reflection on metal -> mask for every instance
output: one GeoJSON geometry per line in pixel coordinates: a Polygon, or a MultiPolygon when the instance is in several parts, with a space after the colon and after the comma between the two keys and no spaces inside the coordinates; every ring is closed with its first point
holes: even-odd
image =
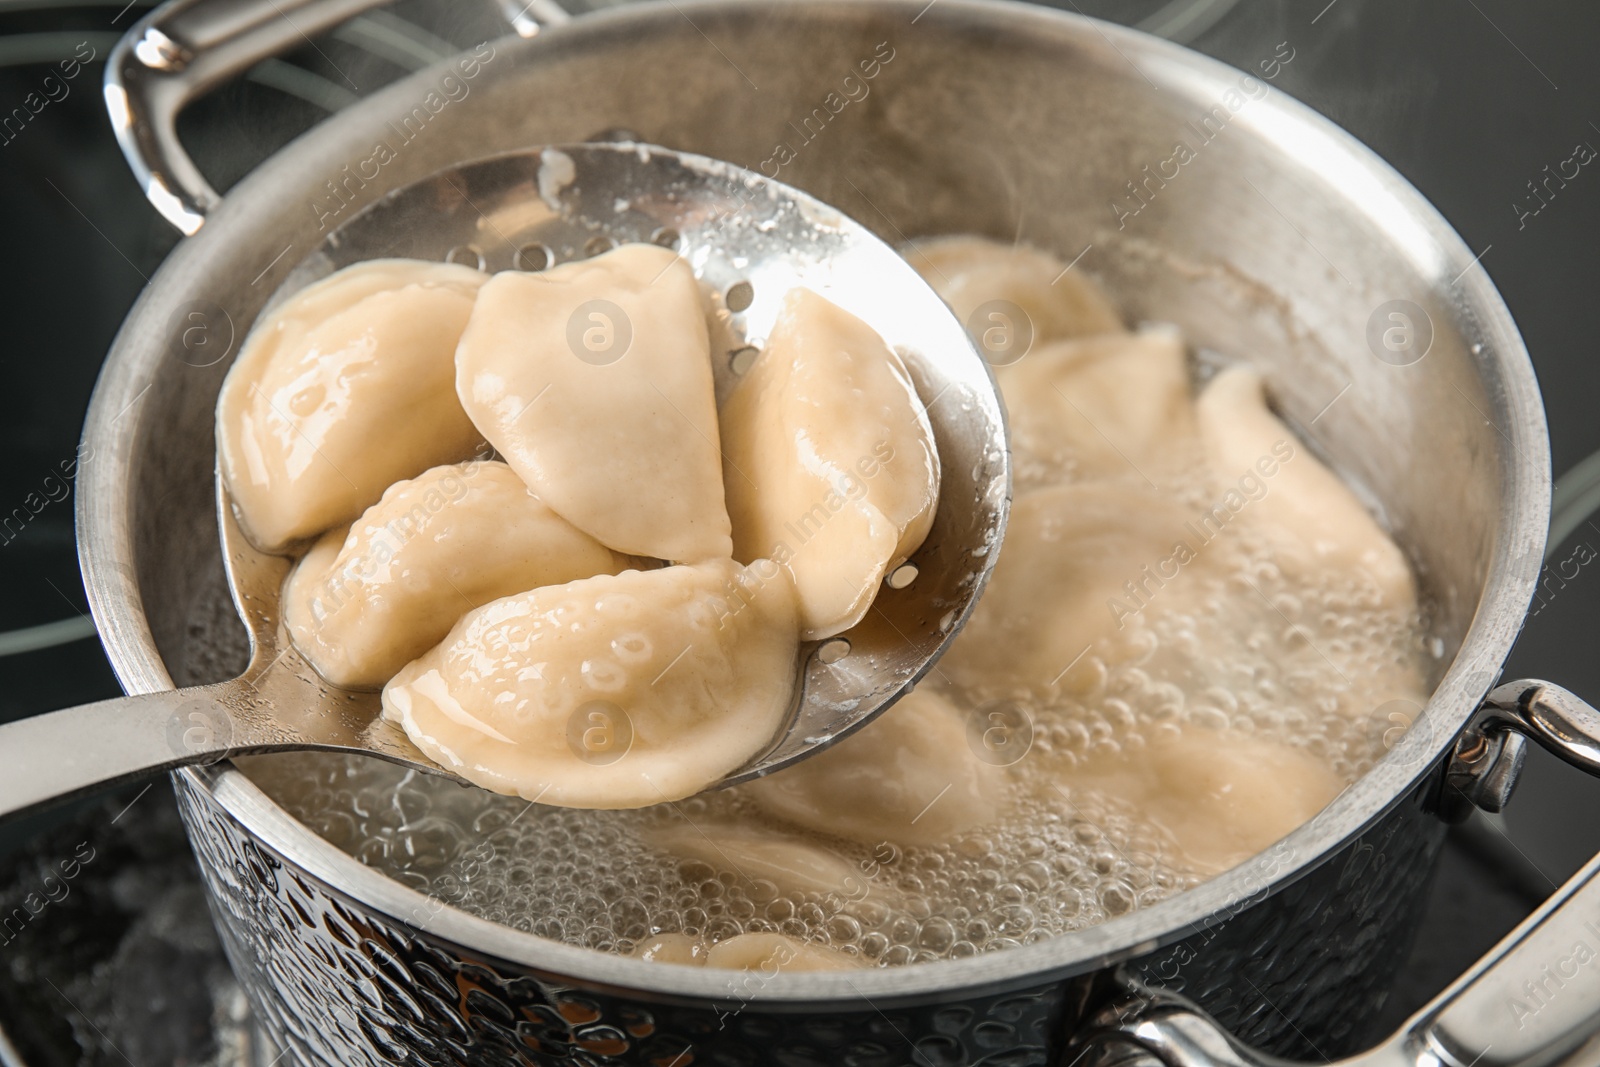
{"type": "Polygon", "coordinates": [[[524,38],[531,38],[537,35],[543,27],[557,26],[571,20],[571,16],[565,8],[554,0],[499,0],[499,7],[506,21],[518,35],[524,38]]]}
{"type": "Polygon", "coordinates": [[[360,97],[342,86],[313,72],[278,59],[268,59],[250,70],[245,76],[248,81],[268,87],[305,101],[331,113],[356,102],[360,97]]]}
{"type": "Polygon", "coordinates": [[[119,41],[121,35],[114,33],[43,32],[8,35],[0,38],[0,68],[36,64],[50,64],[74,58],[79,45],[87,44],[98,57],[104,57],[119,41]]]}
{"type": "Polygon", "coordinates": [[[1550,532],[1545,557],[1547,561],[1565,544],[1566,540],[1600,508],[1600,452],[1596,452],[1569,469],[1556,483],[1553,492],[1550,532]]]}
{"type": "Polygon", "coordinates": [[[87,616],[78,616],[71,618],[8,631],[0,632],[0,657],[40,650],[80,640],[95,634],[96,629],[92,619],[87,616]]]}
{"type": "Polygon", "coordinates": [[[1136,24],[1135,28],[1181,44],[1189,44],[1217,24],[1237,6],[1239,0],[1176,0],[1136,24]]]}
{"type": "Polygon", "coordinates": [[[335,39],[362,49],[408,70],[419,70],[460,50],[456,46],[385,10],[378,10],[356,18],[334,30],[331,35],[335,39]]]}

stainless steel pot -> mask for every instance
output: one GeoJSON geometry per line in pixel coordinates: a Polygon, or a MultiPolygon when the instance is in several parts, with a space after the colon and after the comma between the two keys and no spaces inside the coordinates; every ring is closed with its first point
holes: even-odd
{"type": "MultiPolygon", "coordinates": [[[[1266,854],[1192,891],[1074,935],[977,958],[860,973],[752,975],[670,969],[550,942],[481,921],[394,883],[313,835],[229,765],[178,774],[178,795],[230,957],[275,1038],[301,1063],[838,1063],[1047,1063],[1092,1040],[1131,1040],[1173,1062],[1243,1055],[1189,1007],[1143,992],[1124,1000],[1138,980],[1189,996],[1244,1042],[1287,1056],[1343,1055],[1367,1038],[1360,1025],[1404,950],[1449,809],[1471,799],[1494,808],[1510,792],[1524,731],[1593,764],[1582,735],[1600,736],[1592,712],[1551,687],[1501,690],[1498,713],[1479,714],[1519,626],[1538,572],[1549,507],[1548,447],[1538,388],[1512,319],[1472,254],[1420,194],[1354,140],[1270,87],[1294,41],[1243,73],[1143,34],[1031,7],[978,0],[671,0],[561,21],[546,7],[544,30],[514,4],[518,33],[400,82],[305,134],[219,199],[177,145],[172,116],[190,96],[373,0],[176,0],[135,27],[107,70],[107,104],[151,201],[187,233],[129,316],[104,369],[88,419],[78,491],[82,560],[95,616],[121,680],[133,692],[226,677],[231,665],[197,634],[229,621],[213,515],[212,405],[230,354],[273,290],[333,225],[395,188],[464,159],[626,127],[645,139],[762,168],[839,206],[889,238],[981,231],[1050,248],[1106,279],[1130,318],[1176,320],[1198,347],[1262,363],[1279,407],[1344,474],[1370,492],[1416,566],[1434,614],[1439,684],[1422,718],[1369,774],[1266,854]],[[184,347],[196,324],[209,330],[206,360],[184,347]]],[[[1585,1020],[1557,1007],[1520,1019],[1527,1063],[1585,1020]]],[[[1430,1016],[1389,1054],[1454,1062],[1430,1016]]]]}

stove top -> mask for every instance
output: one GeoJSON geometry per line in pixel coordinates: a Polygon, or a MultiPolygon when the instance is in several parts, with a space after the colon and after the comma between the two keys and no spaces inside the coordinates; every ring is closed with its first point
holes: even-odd
{"type": "MultiPolygon", "coordinates": [[[[1241,67],[1286,45],[1295,56],[1273,83],[1353,131],[1422,190],[1471,244],[1520,323],[1546,396],[1557,473],[1600,451],[1600,365],[1586,350],[1600,330],[1600,304],[1590,292],[1600,264],[1600,175],[1570,175],[1580,147],[1600,146],[1600,70],[1587,53],[1600,32],[1600,8],[1521,5],[1509,0],[1424,0],[1403,6],[1376,0],[1062,0],[1056,5],[1158,32],[1241,67]]],[[[131,179],[109,130],[98,90],[104,59],[119,35],[147,9],[147,0],[12,0],[0,4],[0,213],[7,238],[0,279],[9,337],[0,369],[11,411],[0,427],[0,721],[113,695],[119,691],[89,624],[72,541],[72,502],[62,466],[71,460],[95,375],[121,319],[176,239],[131,179]]],[[[0,1065],[270,1064],[278,1054],[251,1031],[248,1007],[223,962],[165,782],[118,791],[57,816],[0,830],[0,916],[24,907],[26,924],[0,927],[0,1065]]],[[[1444,986],[1600,848],[1600,784],[1534,750],[1517,797],[1505,817],[1478,818],[1452,831],[1416,948],[1381,1014],[1390,1029],[1444,986]]],[[[493,0],[399,0],[215,93],[187,111],[179,126],[213,184],[222,189],[322,116],[440,56],[501,32],[493,0]]],[[[1587,647],[1600,615],[1600,579],[1593,576],[1600,526],[1584,522],[1552,549],[1540,597],[1508,664],[1508,676],[1545,676],[1583,694],[1600,697],[1600,660],[1587,647]]],[[[1558,478],[1558,495],[1577,482],[1558,478]]]]}

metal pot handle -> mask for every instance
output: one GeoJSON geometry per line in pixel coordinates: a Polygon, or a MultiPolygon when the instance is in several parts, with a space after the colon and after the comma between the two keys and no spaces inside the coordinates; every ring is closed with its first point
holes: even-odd
{"type": "MultiPolygon", "coordinates": [[[[124,155],[154,208],[184,235],[194,235],[220,200],[177,137],[176,117],[190,102],[266,59],[287,51],[388,0],[169,0],[138,21],[114,48],[106,65],[103,90],[111,124],[124,155]]],[[[571,18],[555,0],[496,0],[511,27],[524,38],[571,18]]]]}
{"type": "MultiPolygon", "coordinates": [[[[1599,854],[1466,973],[1377,1048],[1339,1062],[1340,1067],[1541,1067],[1572,1055],[1586,1044],[1600,1045],[1600,858],[1599,854]]],[[[1124,993],[1095,1014],[1068,1051],[1067,1063],[1094,1049],[1119,1062],[1129,1052],[1155,1058],[1166,1067],[1288,1067],[1289,1062],[1243,1046],[1187,999],[1123,978],[1124,993]]],[[[1600,776],[1600,712],[1563,688],[1544,681],[1526,680],[1501,685],[1490,693],[1458,743],[1451,768],[1493,758],[1508,736],[1533,739],[1564,760],[1600,776]]]]}

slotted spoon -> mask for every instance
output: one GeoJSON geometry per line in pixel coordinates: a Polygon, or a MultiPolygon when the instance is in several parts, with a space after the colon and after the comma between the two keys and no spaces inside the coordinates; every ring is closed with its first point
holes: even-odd
{"type": "MultiPolygon", "coordinates": [[[[926,542],[882,587],[865,621],[839,637],[802,646],[800,697],[787,727],[767,750],[719,784],[736,784],[804,758],[869,722],[920,679],[961,629],[994,564],[1009,508],[1010,474],[1002,411],[988,369],[952,313],[897,253],[859,224],[803,192],[727,163],[629,141],[546,147],[467,163],[398,190],[337,226],[279,287],[278,300],[347,265],[384,256],[447,260],[489,270],[537,270],[598,254],[619,243],[648,241],[674,248],[688,261],[718,310],[712,353],[719,400],[762,346],[790,287],[809,286],[867,322],[902,355],[927,410],[944,468],[937,513],[926,542]]],[[[226,682],[104,701],[41,715],[0,727],[0,819],[149,773],[246,754],[294,750],[331,750],[367,754],[433,774],[452,775],[423,756],[396,727],[380,719],[378,693],[342,690],[324,682],[291,646],[279,629],[279,591],[293,561],[257,552],[243,536],[219,479],[219,524],[228,580],[252,647],[245,674],[226,682]]],[[[340,202],[331,196],[325,213],[336,216],[340,202]]]]}

